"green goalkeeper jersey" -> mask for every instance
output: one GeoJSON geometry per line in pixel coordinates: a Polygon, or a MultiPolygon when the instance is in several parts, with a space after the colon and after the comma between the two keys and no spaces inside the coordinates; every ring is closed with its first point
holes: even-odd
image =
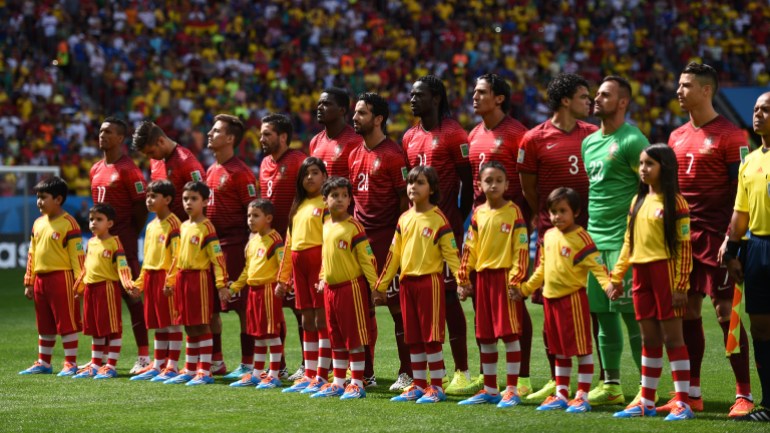
{"type": "Polygon", "coordinates": [[[639,180],[638,171],[640,152],[649,145],[649,141],[637,127],[625,123],[611,135],[603,135],[601,129],[586,137],[582,143],[582,156],[589,181],[588,211],[589,215],[588,231],[599,250],[618,250],[622,248],[627,221],[627,216],[631,202],[638,189],[639,180]]]}

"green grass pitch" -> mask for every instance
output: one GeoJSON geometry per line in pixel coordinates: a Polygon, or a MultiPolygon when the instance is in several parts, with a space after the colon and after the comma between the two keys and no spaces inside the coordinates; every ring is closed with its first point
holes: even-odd
{"type": "MultiPolygon", "coordinates": [[[[535,411],[536,403],[528,403],[506,411],[487,406],[460,407],[456,404],[459,398],[450,397],[447,403],[423,406],[388,401],[393,395],[387,389],[395,378],[397,359],[392,333],[392,321],[386,309],[378,308],[379,337],[376,356],[377,387],[367,390],[367,398],[359,401],[311,400],[306,396],[282,394],[278,391],[231,388],[219,377],[214,385],[193,388],[129,382],[127,372],[137,356],[127,312],[124,308],[124,346],[117,379],[99,382],[47,376],[18,376],[17,372],[29,366],[36,358],[37,335],[32,302],[23,297],[22,271],[0,271],[0,382],[0,432],[159,431],[193,432],[198,431],[279,431],[302,432],[424,431],[447,432],[453,431],[586,432],[723,432],[768,431],[765,425],[730,422],[726,416],[734,397],[734,379],[721,342],[722,336],[714,318],[713,307],[704,302],[704,315],[707,343],[702,375],[702,387],[705,397],[705,411],[696,415],[696,420],[674,423],[664,422],[661,416],[648,419],[618,420],[611,416],[621,406],[597,407],[589,414],[541,413],[535,411]]],[[[528,304],[536,329],[532,360],[532,383],[536,388],[544,384],[548,376],[541,338],[542,312],[539,306],[528,304]]],[[[235,315],[223,315],[225,359],[231,369],[239,360],[238,324],[235,315]]],[[[623,354],[623,387],[628,401],[634,396],[638,388],[639,375],[628,353],[623,354]]],[[[300,359],[295,320],[287,315],[289,329],[286,354],[290,370],[295,369],[300,359]]],[[[478,352],[473,339],[471,305],[466,301],[470,366],[473,373],[478,371],[478,352]]],[[[81,335],[78,360],[82,363],[90,356],[90,339],[81,335]]],[[[662,400],[672,388],[670,373],[666,364],[660,386],[662,400]]],[[[64,357],[58,340],[53,356],[56,373],[64,357]]],[[[448,343],[445,348],[448,371],[453,368],[448,343]]],[[[758,379],[752,374],[755,396],[759,397],[758,379]]],[[[504,355],[498,365],[502,375],[504,355]]]]}

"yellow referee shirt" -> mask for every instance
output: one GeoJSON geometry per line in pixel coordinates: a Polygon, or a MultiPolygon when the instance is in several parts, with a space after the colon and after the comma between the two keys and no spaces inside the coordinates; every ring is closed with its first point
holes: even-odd
{"type": "MultiPolygon", "coordinates": [[[[320,278],[331,284],[337,284],[350,281],[364,274],[371,290],[376,287],[377,277],[377,264],[363,226],[357,221],[350,217],[348,219],[336,223],[330,220],[326,221],[323,228],[322,267],[320,278]]],[[[386,287],[380,289],[385,292],[386,287]]]]}
{"type": "MultiPolygon", "coordinates": [[[[638,263],[648,263],[661,260],[671,260],[670,267],[673,277],[672,290],[679,291],[687,291],[689,287],[689,278],[692,267],[692,251],[690,239],[690,221],[688,204],[682,195],[677,194],[676,203],[676,214],[677,248],[675,256],[672,258],[666,246],[664,235],[663,209],[664,205],[662,196],[658,194],[648,194],[637,213],[633,229],[634,239],[633,251],[631,247],[631,231],[627,228],[622,249],[611,275],[611,279],[614,284],[619,284],[631,264],[638,263]]],[[[632,200],[631,209],[635,206],[638,196],[632,200]]],[[[630,225],[630,214],[628,218],[630,225]]]]}
{"type": "Polygon", "coordinates": [[[606,287],[610,282],[607,270],[597,259],[600,255],[593,241],[586,230],[579,226],[577,229],[565,234],[556,228],[549,229],[544,236],[544,244],[540,251],[540,257],[539,264],[534,273],[521,287],[521,291],[524,296],[529,296],[538,288],[543,286],[543,296],[550,299],[563,297],[571,294],[586,286],[587,278],[589,270],[596,277],[602,287],[606,287]]]}
{"type": "Polygon", "coordinates": [[[119,281],[124,288],[131,287],[132,283],[131,278],[131,272],[126,259],[124,250],[117,236],[112,236],[107,239],[102,240],[97,237],[93,237],[88,241],[84,269],[75,284],[76,290],[81,294],[85,289],[85,284],[90,284],[108,281],[119,281]]]}
{"type": "Polygon", "coordinates": [[[770,152],[763,152],[763,148],[759,148],[747,155],[744,162],[739,171],[738,186],[734,209],[741,212],[745,212],[751,215],[748,227],[752,234],[763,236],[770,236],[770,152]]]}
{"type": "Polygon", "coordinates": [[[376,285],[378,291],[384,291],[401,268],[400,279],[406,276],[420,276],[444,272],[444,261],[448,264],[451,272],[457,277],[460,263],[455,238],[448,221],[438,207],[434,206],[430,211],[419,213],[412,208],[402,214],[399,219],[391,246],[384,266],[376,285]]]}
{"type": "Polygon", "coordinates": [[[24,281],[24,286],[33,286],[36,273],[45,273],[64,270],[72,270],[76,277],[81,274],[85,258],[80,229],[78,224],[72,216],[65,212],[52,220],[46,215],[37,218],[33,225],[32,234],[28,254],[28,261],[24,281]]]}
{"type": "Polygon", "coordinates": [[[166,286],[174,286],[179,270],[209,270],[213,265],[215,276],[215,285],[217,289],[225,288],[228,280],[224,256],[214,227],[208,219],[204,219],[201,223],[197,223],[187,220],[180,226],[180,245],[179,252],[167,275],[166,286]]]}
{"type": "Polygon", "coordinates": [[[253,286],[257,286],[275,282],[277,278],[278,271],[281,260],[284,255],[284,242],[280,235],[275,230],[271,230],[270,232],[263,236],[256,234],[250,239],[245,249],[246,265],[238,279],[231,285],[230,290],[234,293],[240,292],[246,285],[253,286]]]}
{"type": "Polygon", "coordinates": [[[144,289],[144,275],[146,270],[169,270],[173,261],[179,250],[179,243],[181,222],[177,216],[172,211],[169,216],[162,220],[156,217],[148,225],[145,233],[144,250],[144,260],[140,274],[134,282],[135,287],[142,290],[144,289]]]}
{"type": "Polygon", "coordinates": [[[487,269],[509,269],[509,284],[518,286],[526,277],[529,255],[527,227],[521,211],[517,205],[509,201],[499,209],[491,209],[488,203],[482,204],[474,211],[464,244],[459,276],[463,283],[468,283],[468,276],[473,270],[480,271],[487,269]]]}

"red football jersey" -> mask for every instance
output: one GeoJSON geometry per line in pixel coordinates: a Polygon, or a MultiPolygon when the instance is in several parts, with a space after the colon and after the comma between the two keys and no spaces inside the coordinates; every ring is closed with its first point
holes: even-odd
{"type": "Polygon", "coordinates": [[[261,163],[259,176],[261,196],[272,201],[275,209],[272,224],[272,228],[279,232],[284,237],[288,227],[288,218],[292,203],[296,194],[296,185],[299,168],[307,156],[303,152],[293,149],[288,149],[276,162],[271,155],[266,156],[261,163]]]}
{"type": "Polygon", "coordinates": [[[362,137],[354,132],[355,130],[351,126],[347,125],[336,138],[328,138],[326,130],[322,131],[312,138],[309,145],[310,155],[322,159],[326,165],[328,175],[349,178],[348,156],[356,146],[362,142],[362,137]]]}
{"type": "Polygon", "coordinates": [[[257,197],[257,189],[256,178],[247,164],[237,157],[233,157],[222,165],[216,163],[207,169],[206,182],[211,191],[207,207],[207,217],[215,227],[221,245],[225,246],[230,244],[247,243],[249,236],[249,231],[247,221],[247,212],[248,204],[257,197]]]}
{"type": "Polygon", "coordinates": [[[485,197],[480,188],[478,177],[480,168],[483,163],[494,160],[502,163],[506,169],[509,182],[509,187],[504,196],[506,199],[514,201],[521,209],[528,222],[530,217],[530,211],[522,192],[518,176],[516,161],[521,140],[527,131],[526,127],[514,118],[507,116],[491,130],[487,129],[482,121],[469,133],[469,156],[474,184],[474,197],[475,206],[485,202],[485,197]]]}
{"type": "Polygon", "coordinates": [[[749,147],[744,132],[721,115],[697,129],[689,121],[671,133],[668,143],[677,155],[680,192],[690,205],[691,235],[694,258],[708,265],[717,266],[716,257],[732,214],[738,179],[731,180],[728,171],[729,165],[740,164],[742,152],[748,153],[749,147]]]}
{"type": "Polygon", "coordinates": [[[381,229],[395,229],[400,215],[400,192],[405,191],[406,184],[407,164],[406,158],[401,147],[391,139],[387,138],[373,149],[369,150],[363,142],[352,151],[349,157],[349,172],[352,185],[355,208],[354,218],[362,224],[366,231],[381,229]]]}
{"type": "Polygon", "coordinates": [[[113,226],[110,231],[112,235],[118,236],[125,248],[126,256],[129,260],[136,260],[138,256],[138,238],[139,234],[132,224],[133,208],[136,202],[144,202],[146,195],[146,182],[141,171],[129,156],[124,155],[113,164],[106,164],[104,158],[93,165],[90,172],[91,190],[94,203],[108,203],[115,209],[116,215],[113,226]]]}
{"type": "Polygon", "coordinates": [[[185,184],[190,181],[205,181],[204,177],[205,173],[203,167],[194,154],[189,150],[181,145],[177,145],[172,152],[170,156],[163,161],[151,160],[151,180],[156,180],[167,179],[175,186],[175,196],[170,206],[171,211],[182,221],[186,221],[189,217],[184,210],[182,202],[182,196],[185,184]]]}
{"type": "Polygon", "coordinates": [[[469,150],[467,133],[458,122],[452,119],[443,119],[440,125],[430,131],[426,131],[421,123],[414,126],[405,133],[402,140],[402,144],[407,156],[410,169],[418,165],[427,165],[435,168],[439,176],[440,201],[438,205],[440,209],[448,219],[457,238],[461,241],[463,234],[463,219],[458,204],[458,199],[461,181],[456,170],[460,168],[469,166],[469,150]]]}
{"type": "Polygon", "coordinates": [[[552,227],[549,211],[546,205],[546,200],[549,194],[555,189],[562,186],[574,189],[580,196],[582,205],[580,213],[576,219],[576,223],[587,229],[588,217],[587,207],[588,203],[588,179],[582,159],[582,142],[584,138],[596,131],[598,127],[586,122],[578,121],[574,128],[568,133],[555,126],[551,121],[547,120],[527,132],[524,136],[520,145],[517,161],[517,168],[519,172],[537,175],[537,190],[539,205],[537,220],[538,237],[541,241],[546,231],[552,227]]]}

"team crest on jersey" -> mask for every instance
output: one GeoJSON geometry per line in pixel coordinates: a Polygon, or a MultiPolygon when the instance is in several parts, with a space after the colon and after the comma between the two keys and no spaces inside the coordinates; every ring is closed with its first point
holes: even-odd
{"type": "Polygon", "coordinates": [[[571,249],[565,246],[563,246],[560,251],[561,256],[566,257],[570,257],[571,253],[571,249]]]}
{"type": "Polygon", "coordinates": [[[342,145],[339,144],[335,146],[333,160],[336,161],[339,157],[341,155],[342,151],[343,150],[342,145]]]}
{"type": "Polygon", "coordinates": [[[51,237],[52,237],[52,239],[56,241],[60,239],[61,237],[60,233],[56,232],[54,232],[51,237]]]}
{"type": "Polygon", "coordinates": [[[375,159],[372,164],[372,168],[371,172],[373,173],[377,171],[379,168],[381,164],[381,161],[379,157],[375,159]]]}
{"type": "Polygon", "coordinates": [[[229,177],[225,174],[224,174],[220,177],[219,182],[218,189],[220,189],[224,188],[224,186],[228,178],[229,177]]]}
{"type": "Polygon", "coordinates": [[[248,184],[247,187],[248,195],[251,197],[256,197],[256,189],[254,185],[252,184],[248,184]]]}
{"type": "Polygon", "coordinates": [[[664,216],[664,210],[661,208],[659,208],[655,210],[654,213],[655,218],[662,219],[664,216]]]}
{"type": "Polygon", "coordinates": [[[428,238],[432,237],[434,232],[433,231],[431,228],[427,227],[425,227],[422,231],[422,236],[424,237],[428,237],[428,238]]]}
{"type": "Polygon", "coordinates": [[[257,257],[263,257],[265,255],[266,251],[264,248],[259,248],[256,253],[257,257]]]}
{"type": "Polygon", "coordinates": [[[112,256],[112,252],[109,250],[104,250],[102,254],[102,257],[105,258],[111,258],[112,256]]]}
{"type": "Polygon", "coordinates": [[[191,172],[191,179],[194,181],[200,181],[203,179],[199,170],[196,170],[191,172]]]}
{"type": "Polygon", "coordinates": [[[709,136],[704,140],[702,148],[699,149],[699,153],[704,154],[712,154],[713,152],[713,141],[714,141],[712,136],[709,136]]]}
{"type": "Polygon", "coordinates": [[[166,241],[166,235],[164,234],[160,234],[158,237],[158,243],[164,244],[166,241]]]}
{"type": "Polygon", "coordinates": [[[192,236],[190,240],[191,244],[195,245],[199,245],[200,243],[200,237],[195,235],[193,236],[192,236]]]}
{"type": "Polygon", "coordinates": [[[613,142],[610,146],[608,152],[608,157],[609,159],[613,159],[615,154],[619,150],[619,146],[617,142],[613,142]]]}
{"type": "Polygon", "coordinates": [[[513,226],[504,222],[501,224],[500,231],[503,233],[510,233],[513,226]]]}
{"type": "Polygon", "coordinates": [[[494,142],[494,147],[492,150],[493,153],[499,153],[500,151],[500,149],[503,144],[503,138],[501,137],[497,137],[494,142]]]}
{"type": "Polygon", "coordinates": [[[110,186],[119,180],[119,174],[117,173],[113,173],[110,178],[110,186]]]}
{"type": "Polygon", "coordinates": [[[312,214],[314,217],[318,217],[322,215],[323,212],[321,208],[314,208],[312,212],[312,214]]]}
{"type": "Polygon", "coordinates": [[[433,137],[432,142],[432,148],[434,149],[438,147],[439,145],[439,137],[433,137]]]}
{"type": "Polygon", "coordinates": [[[337,244],[337,248],[345,250],[349,249],[348,248],[348,242],[347,242],[344,240],[339,240],[337,244]]]}

